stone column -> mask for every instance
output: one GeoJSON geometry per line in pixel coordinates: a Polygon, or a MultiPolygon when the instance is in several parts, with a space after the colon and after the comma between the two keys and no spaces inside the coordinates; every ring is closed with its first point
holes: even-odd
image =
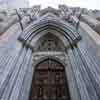
{"type": "MultiPolygon", "coordinates": [[[[79,94],[78,96],[79,97],[78,100],[92,100],[89,98],[88,92],[87,92],[87,89],[82,76],[82,74],[81,74],[80,69],[79,69],[81,66],[79,63],[81,63],[80,61],[77,60],[77,58],[74,52],[72,49],[70,49],[68,50],[68,56],[69,56],[69,59],[71,63],[72,69],[74,75],[74,79],[76,81],[76,87],[79,94]]],[[[83,66],[83,65],[82,66],[83,66]]]]}
{"type": "MultiPolygon", "coordinates": [[[[67,51],[65,54],[65,60],[66,64],[65,69],[67,80],[69,88],[69,89],[71,100],[81,100],[79,92],[79,88],[78,90],[77,85],[76,79],[74,74],[75,74],[73,70],[75,69],[72,68],[72,64],[71,59],[67,51]]],[[[68,50],[69,50],[69,49],[68,48],[68,50]]]]}

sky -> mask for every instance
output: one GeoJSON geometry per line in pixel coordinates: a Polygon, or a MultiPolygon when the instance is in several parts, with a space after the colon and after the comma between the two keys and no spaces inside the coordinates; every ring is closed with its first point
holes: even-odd
{"type": "Polygon", "coordinates": [[[73,7],[78,6],[83,8],[94,9],[99,9],[100,11],[100,0],[29,0],[29,4],[30,6],[37,5],[41,5],[41,8],[45,8],[49,6],[56,8],[58,8],[58,5],[61,4],[66,4],[68,6],[75,6],[73,7]]]}

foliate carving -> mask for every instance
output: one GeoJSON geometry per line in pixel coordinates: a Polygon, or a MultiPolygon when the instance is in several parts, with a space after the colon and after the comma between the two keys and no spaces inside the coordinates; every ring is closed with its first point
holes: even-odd
{"type": "Polygon", "coordinates": [[[68,11],[68,7],[65,5],[59,5],[59,9],[64,13],[66,13],[68,11]]]}
{"type": "Polygon", "coordinates": [[[73,13],[72,9],[68,7],[65,5],[59,5],[59,8],[64,15],[69,14],[67,13],[73,14],[73,13]]]}
{"type": "Polygon", "coordinates": [[[32,9],[32,14],[34,15],[38,15],[38,14],[40,10],[40,5],[36,6],[33,6],[32,9]]]}

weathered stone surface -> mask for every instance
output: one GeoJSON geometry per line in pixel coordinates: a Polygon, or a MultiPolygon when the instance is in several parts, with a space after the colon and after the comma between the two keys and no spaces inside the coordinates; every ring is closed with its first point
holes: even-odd
{"type": "Polygon", "coordinates": [[[100,34],[100,22],[90,16],[86,15],[82,15],[81,18],[81,20],[85,22],[89,25],[96,31],[100,34]]]}
{"type": "Polygon", "coordinates": [[[26,16],[22,18],[21,22],[23,26],[24,29],[27,25],[28,27],[28,25],[31,21],[29,17],[30,16],[26,16]]]}
{"type": "Polygon", "coordinates": [[[17,15],[12,16],[7,18],[1,19],[4,21],[0,22],[0,35],[1,35],[11,26],[19,21],[17,15]]]}
{"type": "Polygon", "coordinates": [[[90,35],[90,36],[95,42],[96,43],[99,45],[100,45],[100,36],[97,34],[99,33],[97,33],[90,27],[88,27],[90,26],[83,22],[80,22],[80,26],[86,33],[90,35]]]}
{"type": "Polygon", "coordinates": [[[100,25],[99,21],[96,20],[97,12],[92,11],[85,9],[80,8],[78,7],[74,8],[72,7],[68,7],[65,5],[61,5],[60,4],[59,9],[56,9],[49,7],[45,9],[40,9],[40,6],[35,6],[31,8],[23,8],[16,10],[6,10],[0,11],[0,33],[2,34],[0,37],[0,99],[9,100],[28,100],[31,87],[32,77],[34,77],[34,73],[36,65],[44,60],[49,59],[49,58],[55,60],[56,60],[64,65],[65,69],[66,75],[69,86],[71,100],[100,100],[100,62],[100,37],[98,33],[100,32],[100,25]],[[57,45],[58,43],[62,43],[58,46],[57,45]],[[81,17],[81,21],[79,17],[79,15],[81,17]],[[43,48],[42,50],[41,52],[41,48],[43,48]]]}

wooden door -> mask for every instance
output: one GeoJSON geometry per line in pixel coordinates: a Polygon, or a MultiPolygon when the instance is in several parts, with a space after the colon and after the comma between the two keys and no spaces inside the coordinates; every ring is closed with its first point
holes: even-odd
{"type": "Polygon", "coordinates": [[[45,61],[41,63],[36,66],[35,72],[32,83],[30,95],[29,100],[70,100],[69,92],[67,83],[66,79],[65,74],[64,66],[63,66],[59,63],[53,60],[49,59],[45,60],[45,61]]]}

